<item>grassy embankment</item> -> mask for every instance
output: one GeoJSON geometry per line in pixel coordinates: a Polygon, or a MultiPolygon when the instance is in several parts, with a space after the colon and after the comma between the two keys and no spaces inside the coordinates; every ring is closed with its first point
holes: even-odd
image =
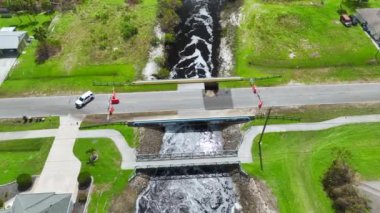
{"type": "MultiPolygon", "coordinates": [[[[144,0],[136,5],[126,7],[124,0],[91,0],[78,5],[76,10],[58,14],[59,18],[49,37],[60,42],[62,47],[61,53],[40,65],[35,64],[35,53],[38,41],[33,41],[31,45],[26,48],[26,53],[19,58],[19,63],[11,73],[9,78],[0,88],[0,96],[61,94],[76,93],[87,90],[92,90],[96,92],[110,92],[112,88],[92,85],[93,81],[106,82],[125,82],[135,80],[146,63],[151,41],[153,37],[153,27],[156,21],[157,11],[157,0],[144,0]],[[131,17],[131,23],[138,28],[138,34],[127,40],[122,39],[121,26],[123,19],[127,16],[131,17]]],[[[140,91],[156,89],[172,89],[176,87],[165,85],[167,86],[120,87],[116,89],[119,91],[140,91]]],[[[0,25],[8,26],[18,22],[17,18],[12,18],[0,25]]]]}
{"type": "MultiPolygon", "coordinates": [[[[379,167],[380,163],[380,140],[379,123],[374,123],[370,124],[361,124],[344,126],[322,131],[308,132],[273,133],[265,134],[263,143],[264,171],[260,171],[260,166],[258,161],[243,166],[248,173],[266,181],[276,197],[281,212],[333,212],[330,201],[323,190],[321,183],[321,179],[324,173],[331,164],[334,157],[333,151],[338,148],[347,150],[352,153],[352,157],[349,162],[352,166],[361,176],[365,180],[376,180],[380,179],[379,167]]],[[[253,156],[258,160],[257,139],[256,137],[254,147],[252,147],[253,156]]]]}
{"type": "Polygon", "coordinates": [[[28,173],[34,175],[39,175],[44,165],[51,146],[53,142],[54,138],[39,138],[37,139],[24,139],[20,140],[0,141],[0,184],[4,184],[13,181],[15,181],[17,176],[22,173],[28,173]]]}
{"type": "Polygon", "coordinates": [[[110,139],[100,138],[92,139],[77,139],[74,148],[74,154],[82,163],[81,171],[88,171],[94,178],[95,187],[92,193],[88,212],[108,212],[113,197],[119,194],[128,185],[128,180],[131,176],[133,172],[132,170],[120,170],[121,162],[121,156],[115,145],[110,139]],[[87,164],[89,156],[86,152],[89,148],[93,148],[97,150],[99,157],[94,166],[87,164]]]}
{"type": "MultiPolygon", "coordinates": [[[[341,0],[324,1],[324,5],[320,5],[320,1],[302,1],[286,2],[273,0],[268,2],[257,0],[245,0],[243,8],[243,20],[237,34],[237,40],[235,46],[236,70],[235,74],[246,77],[258,77],[274,75],[282,75],[281,79],[266,80],[259,83],[261,85],[287,84],[292,82],[311,83],[316,83],[356,81],[375,81],[380,79],[380,67],[376,62],[375,55],[377,50],[360,26],[346,28],[339,21],[338,11],[341,0]]],[[[229,87],[248,86],[248,81],[222,84],[229,87]]],[[[373,0],[369,0],[369,7],[380,7],[380,2],[373,0]]],[[[355,9],[344,6],[352,14],[355,9]]]]}
{"type": "MultiPolygon", "coordinates": [[[[274,124],[298,123],[301,122],[319,122],[332,119],[343,116],[365,115],[376,114],[380,114],[380,103],[365,103],[363,104],[347,104],[325,105],[305,106],[286,108],[276,107],[272,108],[271,115],[267,125],[274,124]]],[[[264,113],[267,113],[267,109],[264,108],[262,111],[257,114],[257,118],[252,121],[247,123],[243,126],[243,130],[247,129],[251,126],[256,125],[264,125],[265,121],[265,117],[264,113]]]]}
{"type": "Polygon", "coordinates": [[[59,117],[55,116],[51,117],[45,117],[45,121],[37,122],[34,119],[32,122],[28,122],[24,123],[24,122],[21,118],[13,119],[0,119],[0,132],[22,131],[29,130],[53,129],[55,129],[59,127],[59,117]]]}

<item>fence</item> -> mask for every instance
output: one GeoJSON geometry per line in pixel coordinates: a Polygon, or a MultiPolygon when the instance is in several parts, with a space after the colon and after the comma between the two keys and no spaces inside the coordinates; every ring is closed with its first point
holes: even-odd
{"type": "Polygon", "coordinates": [[[233,157],[237,157],[238,155],[238,150],[222,150],[220,151],[205,152],[187,153],[179,153],[159,154],[137,154],[136,159],[138,161],[150,161],[167,160],[188,159],[193,159],[212,158],[233,157]]]}

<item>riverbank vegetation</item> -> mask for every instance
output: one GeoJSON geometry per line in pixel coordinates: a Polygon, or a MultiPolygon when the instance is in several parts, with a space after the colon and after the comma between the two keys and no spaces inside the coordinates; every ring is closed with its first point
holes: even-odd
{"type": "Polygon", "coordinates": [[[132,170],[121,170],[121,156],[118,150],[112,140],[104,138],[94,138],[90,139],[77,139],[73,150],[75,155],[81,162],[81,171],[87,171],[94,177],[94,188],[91,197],[91,201],[88,208],[88,212],[107,212],[111,204],[113,197],[121,193],[123,189],[127,186],[128,180],[131,176],[133,172],[132,170]],[[88,164],[89,156],[86,152],[91,148],[95,149],[99,157],[94,164],[88,164]]]}
{"type": "MultiPolygon", "coordinates": [[[[366,81],[380,79],[380,67],[377,63],[375,56],[377,51],[375,46],[365,34],[359,25],[351,28],[344,27],[339,20],[340,0],[324,1],[272,1],[266,2],[259,0],[246,0],[242,10],[242,21],[237,34],[237,42],[235,54],[236,60],[236,74],[246,77],[256,77],[272,75],[282,75],[282,79],[276,79],[262,82],[267,85],[280,84],[292,82],[312,83],[361,80],[366,81]]],[[[368,6],[373,7],[380,6],[379,2],[370,0],[368,6]]],[[[354,9],[343,6],[350,14],[354,13],[354,9]]],[[[231,83],[226,85],[235,85],[231,83]]]]}
{"type": "Polygon", "coordinates": [[[0,184],[5,184],[16,180],[16,179],[19,174],[26,173],[34,175],[39,175],[44,165],[54,139],[55,138],[39,138],[35,139],[24,139],[18,140],[0,141],[0,184]]]}
{"type": "MultiPolygon", "coordinates": [[[[265,134],[263,141],[264,171],[260,171],[260,165],[258,160],[253,163],[243,165],[245,171],[254,176],[266,181],[275,195],[281,212],[333,212],[332,203],[324,190],[321,182],[324,174],[328,169],[335,157],[334,153],[339,149],[352,153],[351,158],[347,162],[354,170],[358,172],[362,180],[378,180],[380,175],[377,169],[380,161],[380,143],[378,139],[380,135],[379,129],[380,123],[369,123],[367,124],[361,124],[349,125],[321,131],[276,133],[271,133],[265,134]]],[[[256,138],[252,150],[253,157],[258,159],[257,138],[256,138]]]]}

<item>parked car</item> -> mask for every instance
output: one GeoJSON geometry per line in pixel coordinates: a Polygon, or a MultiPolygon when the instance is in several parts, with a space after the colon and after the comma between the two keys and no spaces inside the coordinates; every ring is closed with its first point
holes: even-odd
{"type": "Polygon", "coordinates": [[[95,99],[95,98],[94,94],[90,91],[87,91],[76,100],[75,103],[76,108],[79,109],[83,107],[93,100],[95,99]]]}
{"type": "Polygon", "coordinates": [[[353,26],[352,25],[352,21],[350,17],[346,14],[342,14],[340,17],[340,20],[344,26],[349,27],[353,26]]]}

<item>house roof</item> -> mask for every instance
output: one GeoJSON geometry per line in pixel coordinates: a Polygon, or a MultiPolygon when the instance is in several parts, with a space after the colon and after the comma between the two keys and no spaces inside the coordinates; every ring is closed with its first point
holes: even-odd
{"type": "Polygon", "coordinates": [[[17,195],[12,208],[12,213],[67,213],[70,206],[71,194],[66,194],[44,193],[34,193],[30,194],[21,194],[17,195]]]}
{"type": "Polygon", "coordinates": [[[0,49],[18,49],[20,42],[26,37],[27,33],[28,32],[22,31],[11,31],[13,32],[5,31],[0,31],[0,49]]]}

